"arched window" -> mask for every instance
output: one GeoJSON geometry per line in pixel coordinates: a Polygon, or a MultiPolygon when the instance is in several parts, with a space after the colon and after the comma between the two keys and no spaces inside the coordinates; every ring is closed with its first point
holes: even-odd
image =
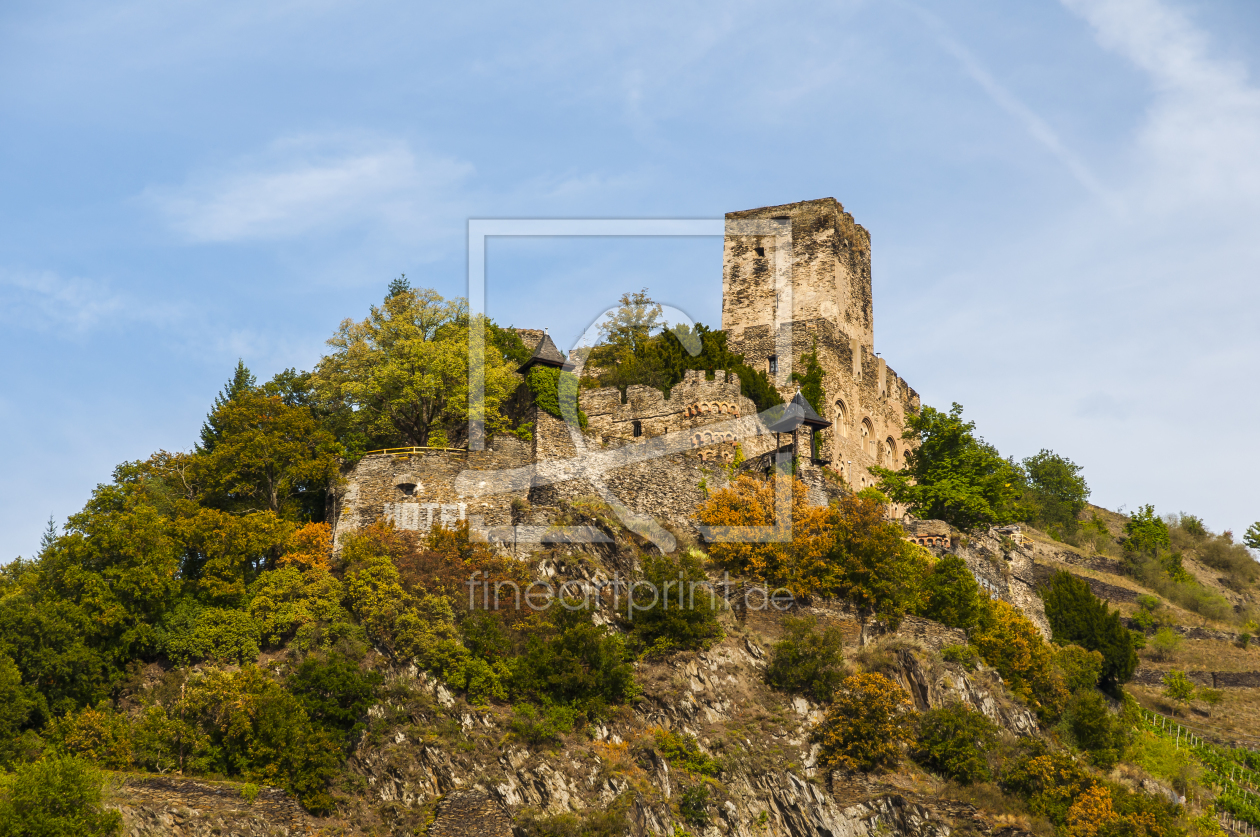
{"type": "Polygon", "coordinates": [[[877,453],[876,448],[876,441],[874,437],[874,429],[869,419],[863,419],[861,426],[862,446],[863,451],[874,457],[877,453]]]}
{"type": "Polygon", "coordinates": [[[888,458],[887,466],[894,469],[898,466],[897,449],[896,442],[892,437],[888,437],[885,442],[888,458]]]}
{"type": "Polygon", "coordinates": [[[834,423],[838,431],[838,435],[843,438],[847,438],[849,434],[847,408],[842,400],[837,400],[835,404],[834,423]]]}

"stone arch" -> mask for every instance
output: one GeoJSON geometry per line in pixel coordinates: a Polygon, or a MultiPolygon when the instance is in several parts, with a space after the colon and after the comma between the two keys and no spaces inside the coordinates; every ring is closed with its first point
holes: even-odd
{"type": "Polygon", "coordinates": [[[863,452],[875,456],[876,454],[876,442],[873,425],[869,418],[864,418],[861,423],[861,440],[863,452]]]}
{"type": "Polygon", "coordinates": [[[701,433],[696,433],[692,438],[692,447],[701,447],[703,444],[703,437],[701,433]]]}
{"type": "Polygon", "coordinates": [[[842,399],[835,402],[834,417],[834,424],[837,429],[839,437],[846,439],[849,435],[848,413],[847,408],[842,399]]]}
{"type": "Polygon", "coordinates": [[[895,469],[898,463],[898,452],[896,442],[890,435],[885,441],[885,445],[888,453],[888,466],[895,469]]]}

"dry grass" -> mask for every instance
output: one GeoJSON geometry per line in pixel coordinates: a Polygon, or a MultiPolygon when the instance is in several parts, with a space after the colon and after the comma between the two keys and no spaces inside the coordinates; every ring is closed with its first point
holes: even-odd
{"type": "Polygon", "coordinates": [[[1184,715],[1178,715],[1178,708],[1161,694],[1162,687],[1129,684],[1124,689],[1148,709],[1168,716],[1205,737],[1215,737],[1228,742],[1238,741],[1253,747],[1260,747],[1260,688],[1236,688],[1224,689],[1224,702],[1213,711],[1212,716],[1208,717],[1202,704],[1196,704],[1184,715]]]}
{"type": "Polygon", "coordinates": [[[1166,670],[1236,672],[1260,671],[1260,648],[1253,646],[1243,649],[1234,644],[1215,640],[1199,640],[1185,639],[1177,650],[1165,661],[1156,660],[1148,647],[1140,653],[1143,668],[1166,670]]]}

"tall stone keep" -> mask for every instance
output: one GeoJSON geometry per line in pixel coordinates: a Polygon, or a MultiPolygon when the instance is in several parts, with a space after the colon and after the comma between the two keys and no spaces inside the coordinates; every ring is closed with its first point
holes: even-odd
{"type": "Polygon", "coordinates": [[[873,483],[869,466],[901,467],[909,442],[902,437],[906,413],[919,410],[919,396],[875,353],[870,236],[833,197],[728,213],[724,248],[722,328],[727,332],[730,349],[743,354],[748,365],[766,372],[786,400],[796,391],[789,375],[798,368],[803,355],[816,349],[824,374],[825,403],[810,405],[834,426],[820,432],[814,462],[840,472],[857,489],[873,483]]]}
{"type": "MultiPolygon", "coordinates": [[[[790,225],[791,313],[779,309],[779,320],[799,322],[821,319],[834,323],[838,330],[872,352],[873,343],[873,309],[871,279],[871,242],[869,233],[854,220],[833,197],[726,214],[727,222],[753,220],[786,220],[790,225]]],[[[722,326],[735,341],[748,326],[772,326],[777,309],[773,269],[785,236],[728,234],[724,245],[722,326]]]]}

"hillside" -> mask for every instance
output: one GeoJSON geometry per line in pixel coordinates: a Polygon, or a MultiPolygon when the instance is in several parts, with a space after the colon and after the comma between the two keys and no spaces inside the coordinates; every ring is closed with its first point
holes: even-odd
{"type": "MultiPolygon", "coordinates": [[[[406,355],[458,381],[467,363],[467,323],[458,306],[400,285],[367,322],[344,325],[337,339],[353,345],[357,328],[427,312],[438,322],[388,357],[333,354],[312,374],[289,370],[260,385],[242,363],[214,404],[194,449],[123,464],[62,527],[51,526],[38,554],[0,569],[0,834],[246,834],[714,837],[729,835],[1185,837],[1259,828],[1260,654],[1251,642],[1260,608],[1260,566],[1231,533],[1212,534],[1193,515],[1117,514],[1091,505],[1080,468],[1047,450],[1018,464],[982,441],[958,407],[909,414],[901,469],[868,466],[879,487],[855,485],[797,438],[785,446],[762,425],[742,378],[679,368],[668,399],[657,389],[583,389],[561,367],[533,367],[517,333],[487,323],[494,410],[485,451],[460,449],[464,401],[382,370],[406,355]],[[663,512],[653,521],[599,491],[598,473],[544,483],[545,443],[574,438],[602,456],[683,441],[650,464],[625,466],[652,476],[634,502],[663,512]],[[352,408],[349,394],[366,379],[406,381],[390,398],[413,412],[352,408]],[[767,448],[753,456],[719,429],[752,426],[767,448]],[[455,490],[496,473],[495,498],[455,490]],[[610,433],[616,422],[637,425],[628,439],[610,433]],[[791,508],[791,528],[779,526],[779,503],[791,508]]],[[[820,376],[806,384],[824,400],[820,376]]]]}

